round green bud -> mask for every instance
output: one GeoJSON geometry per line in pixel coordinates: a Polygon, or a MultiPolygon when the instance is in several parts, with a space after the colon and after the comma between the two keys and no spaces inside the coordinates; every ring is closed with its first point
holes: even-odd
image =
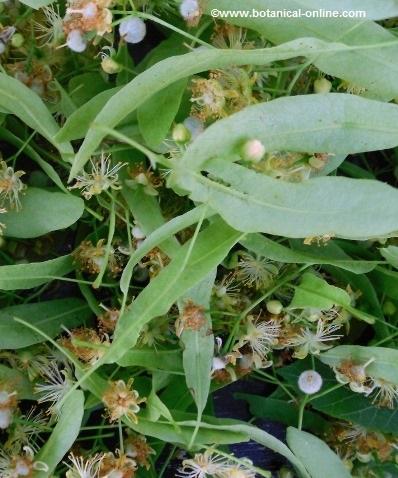
{"type": "Polygon", "coordinates": [[[271,300],[266,303],[266,308],[268,312],[274,315],[278,315],[282,312],[283,308],[283,304],[280,301],[276,300],[271,300]]]}
{"type": "Polygon", "coordinates": [[[12,36],[11,40],[11,44],[14,48],[18,48],[22,47],[25,41],[25,40],[22,34],[18,33],[16,33],[12,36]]]}
{"type": "Polygon", "coordinates": [[[114,74],[118,73],[122,70],[122,66],[110,57],[106,56],[101,62],[101,66],[104,72],[108,74],[114,74]]]}
{"type": "Polygon", "coordinates": [[[394,315],[396,313],[397,309],[397,308],[394,303],[390,301],[386,301],[383,305],[383,311],[385,315],[390,316],[394,315]]]}
{"type": "Polygon", "coordinates": [[[188,142],[191,138],[191,133],[187,127],[183,124],[180,123],[175,125],[172,131],[172,138],[175,142],[180,143],[184,143],[188,142]]]}
{"type": "Polygon", "coordinates": [[[317,80],[314,82],[314,92],[317,93],[322,93],[320,94],[328,93],[331,91],[332,87],[332,83],[328,80],[326,78],[322,78],[317,80]]]}

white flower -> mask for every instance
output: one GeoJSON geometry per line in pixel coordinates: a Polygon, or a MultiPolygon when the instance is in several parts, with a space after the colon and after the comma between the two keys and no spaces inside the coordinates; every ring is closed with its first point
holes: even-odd
{"type": "Polygon", "coordinates": [[[260,357],[264,358],[266,354],[271,351],[272,347],[275,343],[280,333],[280,325],[276,320],[260,321],[258,318],[254,321],[252,316],[248,316],[247,329],[243,339],[248,344],[249,344],[253,352],[260,357]]]}
{"type": "Polygon", "coordinates": [[[318,392],[322,387],[323,382],[322,378],[320,374],[314,370],[308,370],[301,373],[299,377],[298,382],[299,389],[303,392],[307,394],[313,394],[318,392]]]}
{"type": "Polygon", "coordinates": [[[101,454],[97,454],[85,460],[82,456],[75,456],[72,452],[68,457],[72,465],[65,463],[69,469],[66,473],[66,478],[98,478],[99,474],[99,469],[102,461],[105,456],[101,454]]]}
{"type": "Polygon", "coordinates": [[[87,47],[87,42],[85,38],[80,30],[75,29],[70,31],[67,37],[66,45],[73,51],[79,53],[83,52],[87,47]]]}
{"type": "Polygon", "coordinates": [[[103,152],[99,161],[95,161],[91,160],[91,173],[83,172],[83,176],[76,176],[76,183],[68,189],[76,189],[74,188],[82,189],[82,194],[88,201],[94,195],[98,195],[109,189],[120,189],[120,185],[118,181],[118,171],[125,165],[120,163],[119,163],[112,167],[110,159],[110,155],[105,155],[103,152]]]}
{"type": "Polygon", "coordinates": [[[398,401],[398,385],[388,382],[382,379],[378,379],[374,378],[373,381],[373,389],[375,392],[373,399],[373,403],[392,409],[394,409],[397,401],[398,401]]]}
{"type": "Polygon", "coordinates": [[[269,260],[259,256],[255,257],[246,252],[242,252],[240,262],[239,260],[238,266],[239,270],[237,275],[239,279],[241,279],[245,285],[258,289],[269,286],[279,271],[277,266],[269,261],[269,260]]]}
{"type": "Polygon", "coordinates": [[[132,227],[132,235],[135,239],[140,240],[142,240],[146,238],[146,235],[141,228],[137,225],[136,225],[132,227]]]}
{"type": "Polygon", "coordinates": [[[188,21],[193,21],[197,19],[200,15],[200,11],[199,2],[196,0],[183,0],[180,6],[180,13],[183,18],[188,21]]]}
{"type": "Polygon", "coordinates": [[[141,42],[145,38],[146,34],[146,26],[144,22],[139,18],[133,17],[135,18],[129,18],[121,22],[119,26],[119,32],[122,39],[128,43],[132,43],[133,44],[141,42]]]}
{"type": "Polygon", "coordinates": [[[175,476],[182,478],[203,478],[210,477],[215,475],[220,476],[223,471],[225,470],[228,465],[226,459],[219,455],[215,455],[209,449],[204,453],[195,454],[194,458],[185,460],[184,459],[182,468],[179,469],[179,474],[175,476]]]}
{"type": "Polygon", "coordinates": [[[47,379],[46,383],[37,384],[35,387],[35,391],[39,396],[38,402],[41,403],[46,402],[50,402],[49,413],[59,416],[60,410],[59,404],[72,387],[72,381],[69,370],[65,369],[60,371],[58,365],[55,363],[50,363],[46,369],[43,369],[43,376],[47,379]]]}
{"type": "Polygon", "coordinates": [[[4,409],[0,409],[0,431],[1,429],[3,430],[8,428],[12,421],[12,418],[13,414],[11,409],[9,408],[2,408],[4,409]]]}
{"type": "Polygon", "coordinates": [[[314,333],[309,327],[304,328],[301,332],[291,339],[289,345],[293,347],[298,347],[293,356],[301,359],[305,358],[308,354],[312,354],[316,355],[320,353],[320,351],[325,350],[332,346],[326,343],[327,342],[333,341],[343,336],[333,333],[339,329],[340,329],[340,325],[333,324],[327,325],[322,320],[318,320],[317,329],[314,333]]]}

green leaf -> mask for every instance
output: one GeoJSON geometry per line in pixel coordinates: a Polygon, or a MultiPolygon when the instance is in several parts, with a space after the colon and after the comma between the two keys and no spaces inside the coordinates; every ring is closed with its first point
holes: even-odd
{"type": "Polygon", "coordinates": [[[58,133],[56,138],[60,141],[70,141],[82,138],[84,137],[92,122],[110,98],[120,90],[119,86],[114,88],[108,89],[99,93],[88,101],[84,103],[73,113],[68,117],[65,123],[58,133]]]}
{"type": "Polygon", "coordinates": [[[307,308],[315,308],[323,310],[327,310],[338,304],[343,307],[349,307],[351,303],[351,299],[348,293],[344,290],[329,284],[323,279],[311,273],[306,273],[302,275],[300,284],[295,287],[295,293],[289,308],[293,309],[298,308],[302,309],[307,308]]]}
{"type": "Polygon", "coordinates": [[[0,266],[0,290],[9,290],[28,289],[33,288],[51,281],[55,277],[61,277],[69,273],[74,268],[71,256],[67,255],[43,262],[37,262],[25,264],[10,265],[0,266]]]}
{"type": "Polygon", "coordinates": [[[289,307],[292,308],[315,308],[323,310],[327,310],[331,308],[335,305],[339,306],[348,311],[357,318],[371,324],[375,323],[373,317],[351,306],[351,299],[348,293],[342,289],[329,284],[323,279],[311,273],[305,273],[302,277],[300,284],[294,287],[295,291],[293,299],[289,307]]]}
{"type": "Polygon", "coordinates": [[[151,320],[167,313],[171,306],[188,290],[207,276],[224,258],[236,242],[241,238],[241,234],[233,230],[219,219],[201,232],[193,246],[191,241],[183,245],[169,265],[162,270],[137,297],[131,305],[119,319],[115,333],[115,338],[112,345],[103,358],[103,362],[112,363],[118,360],[131,348],[135,345],[142,327],[151,320]]]}
{"type": "Polygon", "coordinates": [[[383,267],[378,267],[370,273],[370,278],[375,288],[380,292],[384,294],[390,298],[396,300],[398,296],[398,272],[389,270],[383,267]]]}
{"type": "Polygon", "coordinates": [[[59,129],[58,125],[45,105],[38,95],[18,80],[3,73],[0,73],[0,108],[4,109],[10,113],[16,116],[27,125],[47,139],[52,144],[56,147],[64,158],[70,160],[73,154],[73,148],[68,142],[58,142],[55,137],[59,129]]]}
{"type": "MultiPolygon", "coordinates": [[[[350,47],[340,44],[332,44],[312,38],[305,38],[278,47],[255,50],[237,50],[199,49],[188,54],[172,57],[159,62],[136,77],[109,100],[93,122],[99,125],[113,128],[118,124],[130,113],[134,111],[152,96],[163,89],[179,80],[200,72],[212,69],[223,68],[233,65],[237,66],[250,64],[263,65],[279,60],[293,58],[298,56],[313,57],[329,52],[346,51],[355,51],[364,47],[358,46],[350,47]]],[[[79,173],[99,145],[106,134],[98,128],[90,128],[80,149],[74,160],[73,166],[70,175],[70,180],[79,173]]],[[[379,51],[385,51],[381,45],[379,51]]]]}
{"type": "Polygon", "coordinates": [[[345,360],[351,360],[356,363],[363,365],[372,360],[373,360],[366,368],[366,373],[373,378],[378,378],[394,384],[398,386],[398,350],[383,347],[379,347],[352,345],[343,345],[335,347],[319,356],[320,360],[331,367],[339,366],[345,360]]]}
{"type": "Polygon", "coordinates": [[[54,0],[20,0],[21,2],[22,3],[32,8],[37,9],[41,8],[50,4],[53,3],[54,0]]]}
{"type": "Polygon", "coordinates": [[[381,408],[373,405],[371,399],[367,398],[360,394],[352,392],[346,388],[341,388],[330,392],[322,397],[312,400],[311,405],[314,409],[332,417],[342,420],[346,420],[360,425],[370,430],[374,430],[396,435],[398,428],[398,415],[396,411],[385,408],[381,408]]]}
{"type": "Polygon", "coordinates": [[[60,417],[58,421],[46,443],[35,457],[35,461],[41,461],[47,464],[49,468],[48,472],[36,472],[35,478],[46,478],[52,475],[56,467],[71,448],[79,434],[84,412],[84,396],[83,392],[79,390],[75,390],[71,394],[61,409],[60,417]]]}
{"type": "Polygon", "coordinates": [[[297,264],[310,264],[308,265],[319,264],[331,265],[359,274],[367,273],[375,267],[374,261],[368,261],[354,260],[338,247],[334,242],[330,242],[325,246],[321,247],[315,246],[300,246],[297,241],[292,241],[290,248],[268,238],[260,234],[248,234],[240,243],[248,249],[262,256],[278,262],[297,264]]]}
{"type": "MultiPolygon", "coordinates": [[[[184,330],[181,336],[181,341],[183,345],[183,364],[187,386],[192,394],[198,410],[198,420],[199,422],[206,405],[210,389],[212,361],[214,353],[214,335],[210,332],[212,328],[211,315],[206,313],[207,324],[197,330],[184,330]]],[[[215,269],[199,283],[184,294],[179,301],[180,314],[183,314],[184,306],[186,301],[190,301],[206,310],[210,309],[210,300],[217,270],[215,269]]]]}
{"type": "Polygon", "coordinates": [[[393,266],[393,267],[398,268],[398,247],[396,246],[387,246],[389,247],[379,249],[381,254],[386,260],[387,262],[393,266]]]}
{"type": "Polygon", "coordinates": [[[75,223],[82,215],[84,211],[84,201],[80,198],[72,195],[59,192],[49,192],[45,190],[37,188],[28,188],[26,194],[21,197],[22,210],[18,211],[9,211],[1,217],[1,221],[5,224],[6,228],[4,232],[4,236],[20,238],[35,238],[56,230],[64,229],[75,223]]]}
{"type": "MultiPolygon", "coordinates": [[[[255,417],[262,418],[282,423],[288,426],[297,426],[299,413],[298,406],[296,406],[292,403],[270,397],[265,397],[239,393],[236,397],[247,401],[250,407],[250,411],[255,417]]],[[[319,415],[309,411],[304,411],[303,428],[319,432],[329,424],[319,415]]]]}
{"type": "MultiPolygon", "coordinates": [[[[351,154],[395,147],[398,143],[398,106],[364,98],[353,95],[331,93],[329,94],[305,95],[279,98],[275,100],[250,106],[239,112],[213,124],[190,145],[183,158],[182,165],[186,168],[198,171],[209,158],[225,157],[237,160],[239,148],[243,142],[253,138],[260,140],[268,152],[277,151],[291,151],[311,153],[322,152],[326,153],[351,154]]],[[[334,199],[339,199],[337,194],[334,199]]]]}
{"type": "Polygon", "coordinates": [[[0,383],[6,382],[12,389],[12,391],[17,391],[17,398],[20,400],[31,400],[35,399],[33,392],[32,384],[26,375],[19,371],[14,368],[10,368],[0,363],[0,383]]]}
{"type": "Polygon", "coordinates": [[[91,316],[91,312],[86,303],[79,299],[71,298],[28,304],[17,305],[0,309],[0,349],[16,349],[26,347],[38,343],[43,342],[45,339],[19,323],[15,322],[14,316],[27,321],[44,332],[52,338],[59,334],[62,330],[62,326],[71,329],[83,323],[91,316]]]}
{"type": "MultiPolygon", "coordinates": [[[[313,37],[329,42],[341,42],[347,45],[363,45],[365,48],[354,51],[327,53],[313,57],[313,64],[322,71],[329,74],[366,88],[371,92],[387,100],[398,97],[398,86],[394,80],[397,73],[396,59],[398,52],[398,44],[393,34],[375,23],[360,18],[356,19],[334,18],[277,18],[235,18],[231,16],[226,20],[231,23],[252,29],[260,33],[274,44],[279,44],[300,38],[313,37]]],[[[363,3],[359,0],[336,3],[331,0],[320,2],[316,0],[285,0],[282,7],[291,10],[305,9],[318,10],[326,5],[332,10],[369,10],[369,19],[375,19],[386,18],[397,9],[396,3],[382,1],[376,2],[369,0],[363,3]],[[355,4],[355,8],[349,7],[355,4]]],[[[242,3],[238,0],[209,0],[204,7],[208,14],[212,8],[231,11],[242,10],[242,3]]],[[[281,10],[281,2],[277,0],[247,0],[244,5],[245,9],[250,11],[254,8],[258,10],[281,10]]]]}
{"type": "Polygon", "coordinates": [[[138,366],[153,371],[160,370],[171,373],[183,374],[182,353],[180,349],[170,350],[155,350],[151,348],[136,348],[131,350],[130,350],[118,360],[118,364],[123,367],[138,366]]]}
{"type": "Polygon", "coordinates": [[[312,478],[323,478],[327,469],[327,478],[350,478],[351,476],[349,472],[340,459],[323,441],[313,435],[289,426],[287,433],[287,441],[289,446],[295,454],[302,462],[312,478]]]}
{"type": "MultiPolygon", "coordinates": [[[[155,94],[141,106],[138,108],[137,115],[140,131],[147,144],[152,148],[157,148],[166,137],[179,109],[182,99],[184,91],[187,85],[187,77],[170,85],[163,90],[155,94]]],[[[186,53],[187,49],[184,45],[180,35],[174,34],[154,48],[150,53],[145,61],[146,67],[150,67],[156,63],[169,57],[186,53]]]]}
{"type": "Polygon", "coordinates": [[[346,178],[328,177],[317,178],[299,183],[289,183],[257,173],[242,166],[218,159],[209,161],[203,167],[211,176],[206,176],[180,167],[172,179],[180,187],[190,192],[190,198],[195,201],[207,204],[221,215],[226,222],[236,229],[245,232],[261,232],[293,238],[301,238],[326,235],[350,239],[360,239],[395,235],[398,228],[398,190],[377,181],[355,180],[346,178]],[[391,205],[387,211],[385,204],[391,205]]]}

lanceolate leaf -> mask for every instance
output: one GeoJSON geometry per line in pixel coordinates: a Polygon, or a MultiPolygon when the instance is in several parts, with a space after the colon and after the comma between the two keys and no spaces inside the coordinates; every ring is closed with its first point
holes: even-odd
{"type": "Polygon", "coordinates": [[[398,87],[394,79],[397,73],[397,67],[396,60],[398,52],[398,44],[394,35],[375,23],[366,20],[372,18],[376,19],[385,18],[396,11],[397,7],[396,2],[361,2],[360,0],[347,2],[339,0],[339,2],[310,0],[249,0],[245,2],[244,8],[239,0],[209,0],[204,7],[209,14],[213,8],[231,11],[245,9],[251,11],[255,9],[262,11],[269,9],[278,10],[285,8],[289,10],[318,10],[322,8],[329,9],[352,10],[369,10],[369,17],[355,19],[337,18],[256,18],[228,17],[226,21],[255,30],[263,35],[273,43],[278,44],[299,38],[312,37],[331,42],[338,41],[348,45],[364,45],[372,48],[350,52],[339,52],[320,55],[314,58],[314,64],[322,71],[330,75],[342,78],[352,83],[366,88],[371,92],[387,100],[398,96],[398,87]],[[383,44],[390,45],[385,48],[374,48],[374,45],[383,44]]]}
{"type": "Polygon", "coordinates": [[[207,204],[221,215],[226,222],[236,229],[246,232],[261,232],[293,238],[302,238],[316,236],[340,237],[350,239],[361,239],[385,236],[394,236],[398,228],[398,190],[377,181],[330,177],[317,178],[299,183],[289,183],[260,174],[236,164],[217,159],[209,161],[201,168],[210,173],[210,177],[180,167],[172,179],[180,186],[190,192],[191,199],[207,204]],[[390,204],[389,209],[385,208],[385,204],[390,204]]]}
{"type": "MultiPolygon", "coordinates": [[[[183,364],[187,386],[191,392],[195,401],[198,411],[198,419],[199,421],[206,405],[210,389],[212,360],[214,352],[214,337],[211,331],[211,318],[209,313],[206,313],[207,322],[198,330],[184,330],[180,338],[184,348],[183,355],[183,364]]],[[[194,287],[187,292],[180,300],[180,314],[184,314],[184,308],[187,304],[187,301],[191,301],[195,305],[203,308],[204,311],[209,309],[211,295],[216,275],[216,268],[207,275],[207,277],[194,287]]]]}
{"type": "Polygon", "coordinates": [[[20,120],[43,136],[58,149],[65,159],[70,160],[73,153],[72,146],[66,142],[59,142],[54,139],[59,129],[57,124],[51,114],[38,95],[18,80],[3,73],[0,73],[0,107],[12,114],[18,116],[20,120]]]}
{"type": "Polygon", "coordinates": [[[14,317],[17,317],[30,323],[43,331],[52,338],[62,331],[62,326],[66,327],[70,329],[82,324],[86,320],[90,317],[91,313],[89,306],[79,299],[71,298],[28,304],[18,305],[0,309],[0,349],[17,349],[29,346],[44,341],[45,339],[19,323],[15,322],[14,317]]]}
{"type": "Polygon", "coordinates": [[[73,265],[71,256],[67,255],[58,258],[42,262],[38,262],[23,264],[0,266],[0,290],[8,290],[29,289],[51,281],[53,277],[61,277],[73,270],[73,265]]]}
{"type": "Polygon", "coordinates": [[[386,261],[394,267],[398,269],[398,247],[396,246],[389,246],[385,248],[381,248],[380,251],[381,255],[386,259],[386,261]]]}
{"type": "Polygon", "coordinates": [[[64,229],[75,223],[82,215],[84,211],[84,203],[82,199],[73,195],[56,192],[49,192],[45,190],[37,188],[28,188],[26,194],[21,197],[21,201],[22,207],[20,211],[11,210],[1,216],[1,220],[5,225],[4,235],[11,237],[22,238],[35,238],[56,230],[64,229]]]}
{"type": "MultiPolygon", "coordinates": [[[[118,124],[130,113],[135,110],[153,95],[179,80],[209,69],[222,68],[233,65],[243,65],[250,64],[263,65],[279,60],[293,58],[299,56],[314,57],[327,52],[355,51],[364,48],[360,46],[348,47],[342,44],[333,44],[312,38],[305,38],[273,48],[269,48],[257,50],[233,50],[203,49],[183,55],[169,58],[156,64],[139,75],[124,87],[107,102],[105,106],[95,118],[94,123],[112,128],[118,124]]],[[[74,161],[70,176],[70,180],[77,175],[97,148],[104,137],[106,133],[95,128],[90,128],[82,145],[74,161]]]]}
{"type": "Polygon", "coordinates": [[[262,256],[278,262],[287,263],[318,264],[326,264],[335,266],[358,274],[362,274],[370,271],[375,267],[374,262],[357,260],[352,259],[339,248],[332,243],[322,247],[303,246],[303,248],[287,247],[260,234],[249,234],[240,242],[248,249],[262,256]]]}
{"type": "Polygon", "coordinates": [[[104,362],[112,363],[118,360],[131,348],[135,345],[142,327],[151,320],[166,313],[175,302],[188,290],[208,275],[223,259],[232,247],[241,237],[241,233],[235,231],[220,220],[218,220],[201,232],[191,250],[191,240],[182,247],[168,266],[163,269],[137,297],[119,320],[115,334],[115,339],[109,351],[104,356],[104,362]]]}
{"type": "Polygon", "coordinates": [[[289,426],[287,433],[287,441],[289,446],[304,465],[312,478],[320,478],[325,475],[325,470],[327,470],[327,476],[331,478],[350,478],[351,476],[348,470],[338,456],[321,440],[313,435],[289,426]]]}
{"type": "Polygon", "coordinates": [[[82,391],[76,389],[69,397],[61,409],[60,417],[50,436],[43,447],[36,456],[34,460],[45,462],[49,468],[48,472],[37,472],[34,477],[41,478],[46,478],[52,474],[58,464],[71,448],[79,434],[84,411],[84,395],[82,391]]]}
{"type": "Polygon", "coordinates": [[[311,153],[321,152],[326,153],[351,154],[395,147],[398,143],[398,106],[366,99],[351,95],[330,93],[332,94],[305,95],[282,98],[248,107],[242,111],[215,123],[195,140],[185,153],[182,164],[186,167],[198,170],[209,158],[224,157],[239,159],[237,153],[241,144],[248,139],[259,139],[267,151],[295,151],[311,153]]]}

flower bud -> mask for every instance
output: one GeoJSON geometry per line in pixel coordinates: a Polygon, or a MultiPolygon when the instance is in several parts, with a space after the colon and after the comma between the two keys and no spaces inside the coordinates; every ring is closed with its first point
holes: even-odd
{"type": "Polygon", "coordinates": [[[191,134],[189,130],[185,125],[180,123],[175,125],[172,132],[172,137],[175,142],[180,143],[184,143],[188,142],[191,138],[191,134]]]}
{"type": "Polygon", "coordinates": [[[266,308],[268,312],[274,315],[278,315],[282,312],[283,308],[283,306],[281,302],[277,300],[271,300],[266,303],[266,308]]]}
{"type": "Polygon", "coordinates": [[[8,408],[4,408],[0,409],[0,430],[4,430],[8,428],[12,421],[12,410],[8,408]]]}
{"type": "Polygon", "coordinates": [[[241,148],[241,156],[245,161],[249,161],[255,163],[259,162],[263,157],[265,153],[265,148],[261,141],[256,139],[252,139],[247,141],[241,148]]]}
{"type": "Polygon", "coordinates": [[[383,311],[385,315],[390,316],[394,315],[396,313],[397,309],[394,303],[390,301],[386,301],[383,306],[383,311]]]}
{"type": "Polygon", "coordinates": [[[101,63],[101,67],[105,73],[110,74],[114,74],[118,73],[122,70],[122,66],[110,57],[108,56],[107,56],[102,59],[101,63]]]}
{"type": "Polygon", "coordinates": [[[197,0],[183,0],[180,6],[180,13],[183,18],[187,21],[189,22],[196,21],[200,16],[200,9],[199,4],[197,0]]]}
{"type": "Polygon", "coordinates": [[[328,93],[331,91],[332,87],[332,83],[328,80],[325,78],[320,78],[322,79],[317,79],[314,83],[314,92],[317,93],[328,93]]]}
{"type": "Polygon", "coordinates": [[[18,33],[16,33],[12,36],[11,41],[11,45],[15,48],[19,48],[23,45],[25,40],[22,34],[18,33]]]}
{"type": "Polygon", "coordinates": [[[67,41],[66,43],[69,48],[73,51],[79,53],[83,52],[87,47],[87,42],[82,33],[80,30],[75,29],[70,31],[67,37],[67,41]]]}
{"type": "Polygon", "coordinates": [[[132,229],[132,235],[135,239],[140,240],[142,240],[146,238],[146,236],[145,234],[139,226],[133,226],[132,229]]]}
{"type": "Polygon", "coordinates": [[[321,375],[317,372],[313,370],[308,370],[301,373],[298,380],[298,385],[300,390],[306,394],[314,394],[318,392],[322,387],[323,381],[321,375]]]}
{"type": "Polygon", "coordinates": [[[133,18],[129,18],[121,22],[119,26],[119,32],[122,39],[128,43],[132,43],[133,44],[141,42],[145,38],[146,34],[146,26],[144,22],[139,18],[135,17],[133,18]]]}

